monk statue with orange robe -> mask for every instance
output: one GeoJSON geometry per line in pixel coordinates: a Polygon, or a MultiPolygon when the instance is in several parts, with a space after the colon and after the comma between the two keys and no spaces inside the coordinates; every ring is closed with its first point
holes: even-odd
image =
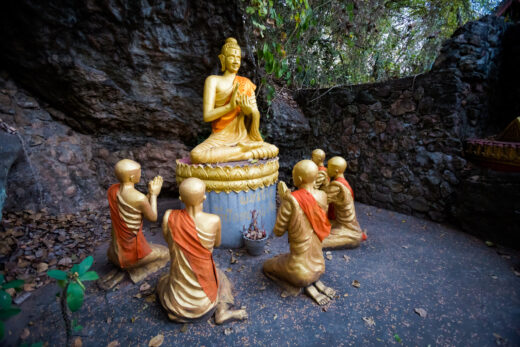
{"type": "Polygon", "coordinates": [[[224,75],[210,75],[205,82],[203,96],[203,118],[205,122],[211,122],[212,132],[209,137],[190,152],[191,163],[215,163],[256,159],[275,158],[278,154],[278,148],[263,141],[259,131],[260,114],[257,106],[254,92],[256,87],[249,79],[237,75],[241,62],[241,49],[235,38],[228,38],[223,46],[219,57],[224,75]]]}
{"type": "Polygon", "coordinates": [[[327,173],[327,169],[324,164],[325,157],[325,153],[323,150],[319,149],[314,149],[316,150],[313,150],[311,155],[311,159],[318,167],[318,175],[315,182],[315,187],[316,189],[320,189],[327,185],[329,181],[329,177],[327,173]]]}
{"type": "Polygon", "coordinates": [[[325,263],[322,250],[322,241],[330,234],[330,224],[326,216],[327,204],[327,198],[326,193],[313,187],[318,173],[318,166],[310,160],[302,160],[295,165],[292,172],[294,184],[299,189],[291,193],[283,181],[278,184],[278,191],[281,201],[274,229],[275,235],[282,236],[287,229],[290,252],[286,254],[276,256],[266,261],[263,266],[263,273],[279,285],[290,295],[298,295],[304,289],[306,293],[320,305],[325,305],[333,298],[336,292],[322,283],[319,278],[325,272],[325,263]]]}
{"type": "Polygon", "coordinates": [[[346,159],[337,156],[329,159],[327,172],[332,181],[323,189],[327,193],[327,197],[329,204],[329,215],[332,225],[331,231],[329,236],[323,240],[323,248],[354,248],[359,246],[361,241],[367,239],[361,228],[356,217],[356,213],[354,203],[354,194],[352,189],[344,176],[347,165],[346,159]]]}
{"type": "Polygon", "coordinates": [[[141,166],[137,162],[124,158],[115,165],[115,174],[120,183],[112,185],[108,190],[108,198],[112,223],[112,236],[107,253],[108,258],[119,270],[112,271],[98,282],[103,289],[110,289],[124,278],[124,271],[128,272],[130,278],[135,284],[165,266],[169,259],[168,249],[164,246],[148,243],[143,235],[143,218],[155,222],[157,218],[157,197],[160,192],[163,181],[162,176],[157,176],[148,183],[149,194],[146,196],[133,187],[140,181],[141,173],[141,166]]]}
{"type": "Polygon", "coordinates": [[[180,200],[186,205],[185,209],[179,210],[167,210],[164,216],[162,227],[164,237],[168,245],[171,259],[171,264],[169,273],[160,278],[157,287],[158,297],[170,320],[177,322],[189,322],[201,319],[206,319],[214,313],[215,323],[222,324],[232,320],[240,320],[247,319],[247,313],[244,309],[230,310],[234,303],[232,292],[232,286],[225,274],[216,267],[212,255],[213,248],[219,246],[221,241],[221,222],[218,215],[203,212],[203,202],[206,198],[205,191],[205,183],[197,178],[188,178],[181,183],[179,188],[180,200]]]}

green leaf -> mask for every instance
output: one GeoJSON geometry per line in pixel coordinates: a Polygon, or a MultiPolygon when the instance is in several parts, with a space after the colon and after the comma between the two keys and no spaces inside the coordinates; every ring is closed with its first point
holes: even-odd
{"type": "Polygon", "coordinates": [[[246,9],[246,13],[251,15],[252,14],[256,13],[255,12],[255,9],[252,7],[248,6],[246,9]]]}
{"type": "Polygon", "coordinates": [[[0,290],[0,309],[6,309],[9,307],[10,307],[12,300],[11,296],[6,292],[2,290],[0,290]]]}
{"type": "Polygon", "coordinates": [[[0,285],[4,283],[5,281],[4,275],[2,274],[0,274],[0,285]]]}
{"type": "Polygon", "coordinates": [[[4,335],[4,324],[1,320],[0,322],[0,340],[3,339],[4,335]]]}
{"type": "Polygon", "coordinates": [[[73,273],[78,273],[79,275],[79,264],[74,264],[71,268],[70,273],[75,274],[73,273]]]}
{"type": "Polygon", "coordinates": [[[67,274],[63,271],[55,269],[47,271],[47,275],[52,278],[58,280],[66,280],[67,278],[67,274]]]}
{"type": "Polygon", "coordinates": [[[5,320],[17,314],[21,311],[19,308],[13,306],[7,309],[4,309],[0,310],[0,320],[5,320]]]}
{"type": "Polygon", "coordinates": [[[72,323],[72,328],[74,332],[78,332],[84,328],[82,326],[78,324],[77,320],[73,320],[72,323]]]}
{"type": "Polygon", "coordinates": [[[7,283],[2,286],[4,289],[13,288],[18,288],[22,286],[23,286],[24,282],[23,280],[14,280],[7,283]]]}
{"type": "Polygon", "coordinates": [[[57,282],[59,286],[59,287],[64,289],[67,283],[67,280],[57,280],[57,282]]]}
{"type": "Polygon", "coordinates": [[[82,281],[88,281],[95,280],[99,279],[99,278],[98,274],[94,271],[90,271],[80,276],[79,279],[82,281]]]}
{"type": "Polygon", "coordinates": [[[80,276],[86,273],[92,265],[94,260],[95,259],[91,256],[87,256],[79,265],[79,270],[78,272],[79,276],[80,276]]]}
{"type": "Polygon", "coordinates": [[[80,285],[77,283],[72,283],[68,286],[67,291],[67,298],[66,298],[69,309],[73,312],[77,311],[82,306],[84,297],[84,292],[80,285]]]}

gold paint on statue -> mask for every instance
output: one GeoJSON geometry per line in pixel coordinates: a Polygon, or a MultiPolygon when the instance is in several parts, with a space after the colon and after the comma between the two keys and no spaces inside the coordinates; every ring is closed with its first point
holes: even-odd
{"type": "Polygon", "coordinates": [[[312,151],[311,160],[317,165],[319,169],[317,177],[315,182],[315,186],[313,186],[317,189],[320,189],[324,187],[329,182],[329,178],[327,174],[327,171],[324,165],[325,156],[325,152],[320,149],[316,149],[312,151]]]}
{"type": "Polygon", "coordinates": [[[336,218],[335,220],[331,221],[332,226],[330,235],[323,241],[323,248],[353,248],[358,247],[364,236],[356,216],[353,196],[349,189],[343,184],[335,180],[339,178],[344,178],[344,173],[347,167],[347,163],[344,158],[336,156],[328,160],[328,174],[331,178],[331,182],[324,189],[327,195],[328,202],[333,204],[336,218]]]}
{"type": "MultiPolygon", "coordinates": [[[[290,294],[295,295],[299,294],[302,289],[320,305],[325,305],[334,297],[335,291],[331,288],[326,287],[319,279],[325,270],[325,263],[322,250],[322,244],[303,210],[284,182],[279,182],[278,187],[278,193],[282,202],[278,212],[275,226],[273,231],[276,236],[282,236],[287,229],[290,248],[290,253],[277,256],[266,261],[263,266],[263,270],[267,277],[273,280],[290,294]]],[[[306,190],[313,196],[319,207],[325,213],[327,209],[327,195],[322,191],[314,188],[314,183],[319,169],[311,160],[303,160],[296,164],[293,170],[293,180],[297,188],[306,190]]]]}
{"type": "MultiPolygon", "coordinates": [[[[143,217],[153,222],[157,221],[157,197],[160,192],[163,181],[162,176],[157,176],[148,183],[149,194],[146,196],[135,189],[134,185],[140,181],[141,173],[141,167],[137,162],[125,158],[115,165],[115,174],[120,183],[111,187],[109,191],[109,202],[114,205],[115,216],[111,212],[112,224],[112,238],[107,253],[108,259],[119,268],[127,271],[132,281],[136,283],[165,266],[169,259],[168,249],[162,245],[148,244],[142,234],[143,217]],[[142,257],[138,257],[143,248],[146,255],[142,257]],[[113,192],[112,201],[110,196],[113,192]],[[123,232],[120,227],[125,228],[123,232]]],[[[110,289],[124,278],[124,273],[115,269],[99,281],[99,285],[105,289],[110,289]]]]}
{"type": "Polygon", "coordinates": [[[228,165],[224,166],[211,165],[187,164],[177,160],[176,179],[178,184],[191,177],[195,177],[204,181],[207,191],[224,192],[229,193],[232,191],[236,192],[254,190],[274,184],[278,179],[278,171],[279,167],[278,158],[268,160],[265,162],[259,162],[253,165],[238,166],[232,166],[228,165]]]}
{"type": "Polygon", "coordinates": [[[240,320],[247,319],[247,312],[243,310],[230,310],[234,303],[231,284],[223,272],[215,268],[211,254],[214,247],[220,246],[221,234],[221,223],[218,215],[203,212],[203,202],[206,198],[204,182],[197,178],[188,178],[181,183],[179,189],[181,201],[186,205],[185,210],[177,211],[170,210],[166,211],[162,225],[163,235],[168,245],[171,258],[171,265],[169,273],[160,278],[157,287],[157,291],[160,302],[167,312],[170,319],[177,322],[189,322],[206,316],[215,312],[215,324],[222,324],[231,320],[240,320]],[[188,232],[192,232],[191,242],[197,243],[198,251],[209,257],[203,267],[195,268],[189,254],[195,254],[196,250],[190,253],[189,244],[182,243],[182,239],[188,232]],[[213,301],[206,286],[218,286],[216,297],[213,301]],[[200,282],[200,278],[214,278],[213,282],[200,282]],[[180,235],[172,232],[172,226],[181,232],[186,234],[180,235]],[[175,216],[184,216],[173,223],[171,214],[175,216]],[[217,277],[213,277],[213,269],[216,269],[217,277]]]}
{"type": "Polygon", "coordinates": [[[203,117],[205,122],[212,122],[212,134],[203,142],[194,148],[190,154],[192,163],[214,163],[254,159],[273,158],[278,155],[278,148],[263,141],[259,131],[260,114],[256,102],[254,91],[256,86],[246,78],[237,75],[241,61],[241,49],[234,38],[228,38],[225,43],[219,56],[222,67],[223,75],[213,75],[208,77],[205,82],[203,96],[203,117]]]}

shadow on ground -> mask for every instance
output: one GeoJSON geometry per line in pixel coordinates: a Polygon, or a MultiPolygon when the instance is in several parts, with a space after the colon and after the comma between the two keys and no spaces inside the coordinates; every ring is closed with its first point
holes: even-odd
{"type": "MultiPolygon", "coordinates": [[[[508,249],[489,247],[482,241],[448,226],[357,203],[358,220],[368,232],[368,239],[359,249],[332,251],[332,260],[326,260],[326,273],[321,277],[324,282],[338,291],[338,297],[326,308],[319,307],[304,295],[282,298],[282,291],[261,273],[262,263],[272,255],[289,251],[286,237],[271,239],[267,248],[269,253],[258,257],[235,255],[239,262],[230,264],[231,254],[227,249],[215,249],[214,258],[218,266],[225,271],[235,287],[236,306],[247,306],[249,320],[216,327],[210,320],[184,326],[170,322],[154,297],[133,297],[140,293],[139,286],[126,281],[113,291],[105,293],[94,284],[88,285],[85,306],[73,316],[85,328],[75,335],[80,336],[84,346],[105,346],[116,339],[122,346],[147,346],[150,339],[159,334],[164,335],[164,346],[285,345],[406,345],[429,346],[442,345],[487,346],[520,344],[520,277],[516,276],[513,268],[520,263],[520,252],[508,249]],[[426,317],[419,316],[414,310],[419,308],[426,311],[426,317]],[[352,286],[354,279],[360,282],[359,289],[352,286]]],[[[48,285],[37,292],[22,305],[23,313],[7,322],[5,345],[15,346],[22,342],[19,337],[24,329],[30,329],[26,342],[48,341],[49,346],[64,345],[65,337],[58,303],[54,296],[58,289],[56,285],[48,285]]],[[[95,269],[102,275],[111,270],[105,255],[107,244],[95,251],[95,269]]],[[[158,223],[154,223],[144,230],[150,241],[164,243],[158,223]]],[[[162,212],[165,205],[179,208],[179,201],[162,202],[162,212]]],[[[146,281],[154,287],[160,274],[156,274],[146,281]]]]}

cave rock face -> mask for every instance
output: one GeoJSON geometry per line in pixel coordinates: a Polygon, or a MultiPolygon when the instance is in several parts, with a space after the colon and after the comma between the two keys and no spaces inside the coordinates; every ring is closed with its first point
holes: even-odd
{"type": "Polygon", "coordinates": [[[235,36],[243,48],[244,56],[241,73],[247,75],[250,55],[243,33],[243,21],[236,4],[225,1],[130,1],[90,0],[78,2],[61,0],[44,1],[23,0],[0,4],[0,69],[5,71],[0,76],[0,117],[17,131],[24,147],[23,155],[19,156],[10,171],[7,192],[6,209],[38,209],[46,206],[51,212],[66,212],[106,205],[105,190],[116,181],[112,170],[118,159],[129,158],[140,162],[143,168],[141,190],[146,190],[146,181],[159,174],[165,178],[162,195],[175,194],[175,159],[188,155],[190,149],[209,134],[210,126],[202,122],[202,94],[205,78],[220,71],[218,55],[226,37],[235,36]]]}

